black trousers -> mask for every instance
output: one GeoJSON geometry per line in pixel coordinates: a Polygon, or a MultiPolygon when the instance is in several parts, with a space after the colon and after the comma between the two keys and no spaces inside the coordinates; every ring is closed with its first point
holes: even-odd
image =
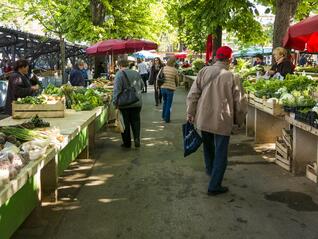
{"type": "Polygon", "coordinates": [[[120,110],[122,114],[125,126],[125,131],[120,135],[122,135],[122,139],[125,146],[130,147],[131,145],[131,135],[130,129],[131,127],[135,143],[136,141],[140,142],[140,132],[141,124],[140,117],[141,107],[136,107],[134,108],[120,109],[120,110]]]}
{"type": "Polygon", "coordinates": [[[154,85],[155,93],[154,92],[155,96],[155,100],[156,106],[162,103],[162,96],[160,88],[159,87],[159,91],[157,88],[157,84],[155,81],[154,85]]]}
{"type": "Polygon", "coordinates": [[[141,77],[144,83],[144,87],[143,91],[146,92],[147,92],[147,81],[149,77],[149,75],[147,74],[142,74],[141,77]]]}

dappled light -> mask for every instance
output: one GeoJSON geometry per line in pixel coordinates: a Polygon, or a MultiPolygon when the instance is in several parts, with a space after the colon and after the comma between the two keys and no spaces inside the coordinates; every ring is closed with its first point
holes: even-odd
{"type": "Polygon", "coordinates": [[[109,203],[120,201],[124,201],[128,199],[124,198],[114,199],[106,198],[102,198],[98,199],[99,202],[107,204],[108,203],[109,203]]]}

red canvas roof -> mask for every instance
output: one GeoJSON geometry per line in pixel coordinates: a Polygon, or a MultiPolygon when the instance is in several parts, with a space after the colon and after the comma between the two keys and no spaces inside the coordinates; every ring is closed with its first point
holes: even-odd
{"type": "Polygon", "coordinates": [[[303,51],[305,51],[305,50],[310,53],[314,53],[318,52],[318,15],[316,16],[310,17],[290,27],[289,28],[284,38],[283,46],[287,48],[303,51]]]}

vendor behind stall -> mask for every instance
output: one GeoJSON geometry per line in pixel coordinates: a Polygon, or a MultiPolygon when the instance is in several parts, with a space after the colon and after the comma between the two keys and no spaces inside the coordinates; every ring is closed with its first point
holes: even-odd
{"type": "Polygon", "coordinates": [[[293,74],[294,68],[294,67],[290,59],[289,59],[287,50],[281,47],[276,47],[273,52],[273,56],[275,60],[275,63],[269,71],[268,73],[271,77],[279,75],[285,78],[286,75],[289,74],[293,74]]]}
{"type": "Polygon", "coordinates": [[[16,61],[15,65],[14,72],[9,78],[7,94],[5,110],[6,114],[11,115],[12,113],[12,102],[18,99],[19,98],[23,98],[27,96],[31,96],[35,94],[39,90],[39,86],[38,84],[34,85],[32,85],[28,76],[29,66],[29,62],[26,60],[21,59],[21,60],[16,61]]]}
{"type": "Polygon", "coordinates": [[[253,66],[259,66],[257,65],[264,66],[265,64],[263,55],[259,54],[258,54],[254,57],[256,58],[253,64],[253,66]]]}
{"type": "Polygon", "coordinates": [[[70,74],[70,82],[72,86],[85,86],[85,80],[83,76],[82,71],[84,68],[84,62],[81,60],[79,60],[72,70],[70,74]]]}

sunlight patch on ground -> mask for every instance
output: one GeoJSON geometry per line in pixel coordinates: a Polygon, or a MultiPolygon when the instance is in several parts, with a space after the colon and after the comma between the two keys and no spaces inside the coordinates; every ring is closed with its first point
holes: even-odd
{"type": "Polygon", "coordinates": [[[117,201],[121,201],[128,200],[126,198],[116,199],[102,198],[97,200],[102,203],[109,203],[117,201]]]}
{"type": "Polygon", "coordinates": [[[265,155],[261,157],[268,162],[275,162],[276,158],[275,160],[275,157],[270,157],[265,155]]]}
{"type": "Polygon", "coordinates": [[[167,141],[156,141],[152,143],[145,144],[146,147],[151,147],[161,145],[168,146],[169,145],[173,145],[171,142],[167,141]]]}
{"type": "Polygon", "coordinates": [[[104,184],[108,179],[113,177],[115,175],[111,174],[104,174],[106,175],[91,176],[86,179],[92,181],[85,184],[87,186],[96,186],[104,184]]]}
{"type": "Polygon", "coordinates": [[[68,189],[76,188],[80,188],[82,186],[79,184],[73,184],[75,185],[67,186],[62,186],[58,187],[59,190],[68,189]]]}
{"type": "Polygon", "coordinates": [[[145,129],[146,132],[159,132],[163,131],[163,129],[145,129]]]}
{"type": "Polygon", "coordinates": [[[141,141],[152,141],[158,138],[142,138],[141,141]]]}
{"type": "Polygon", "coordinates": [[[75,210],[81,208],[80,206],[74,206],[76,205],[72,206],[68,206],[60,207],[52,208],[53,211],[57,211],[68,210],[75,210]]]}
{"type": "Polygon", "coordinates": [[[261,152],[275,150],[275,143],[269,143],[265,144],[259,144],[254,146],[255,151],[257,152],[261,152]]]}

